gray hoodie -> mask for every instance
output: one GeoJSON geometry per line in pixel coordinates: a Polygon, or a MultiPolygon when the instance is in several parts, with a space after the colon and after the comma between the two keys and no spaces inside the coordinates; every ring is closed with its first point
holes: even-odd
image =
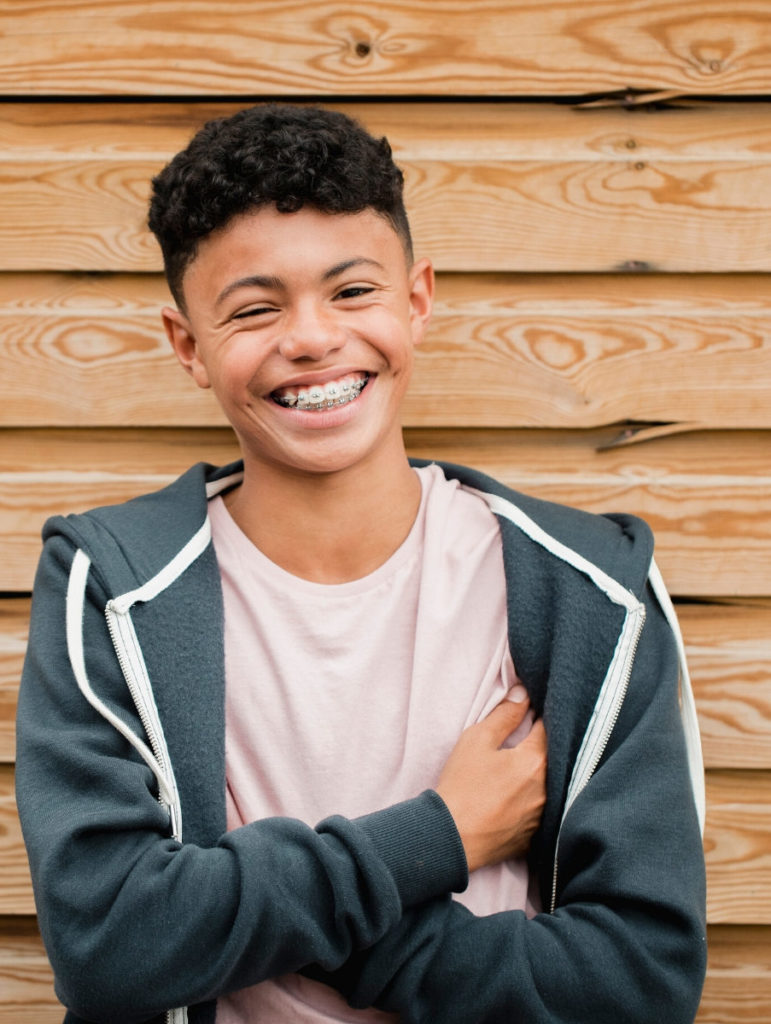
{"type": "Polygon", "coordinates": [[[35,585],[31,629],[18,710],[17,795],[42,933],[69,1021],[212,1023],[219,994],[298,970],[339,989],[354,1006],[379,1006],[414,1024],[691,1022],[698,1006],[705,969],[705,889],[702,847],[703,775],[693,701],[676,620],[653,559],[651,531],[634,517],[592,515],[517,494],[481,474],[448,464],[443,472],[484,496],[499,521],[503,542],[512,658],[549,735],[547,805],[529,857],[544,911],[529,921],[519,910],[478,918],[448,896],[468,882],[462,844],[445,805],[434,791],[358,819],[329,818],[312,828],[289,818],[264,819],[227,833],[225,823],[223,614],[220,578],[208,527],[207,498],[238,483],[242,469],[238,464],[219,469],[199,464],[166,489],[121,505],[49,521],[35,585]]]}

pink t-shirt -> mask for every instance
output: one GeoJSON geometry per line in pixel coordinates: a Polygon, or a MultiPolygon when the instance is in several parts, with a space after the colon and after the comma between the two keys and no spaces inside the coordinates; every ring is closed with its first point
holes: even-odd
{"type": "MultiPolygon", "coordinates": [[[[437,465],[417,470],[422,484],[422,505],[407,539],[383,565],[364,578],[340,584],[319,584],[291,575],[266,558],[238,528],[219,496],[210,502],[209,513],[223,583],[225,612],[227,813],[229,829],[268,815],[292,816],[312,825],[331,813],[354,817],[411,797],[436,784],[442,766],[463,729],[484,717],[517,682],[507,643],[505,585],[498,525],[483,500],[446,479],[437,465]]],[[[235,993],[218,1001],[217,1024],[318,1024],[322,1022],[393,1022],[396,1017],[373,1010],[354,1011],[331,988],[290,974],[235,993]]],[[[524,860],[475,871],[465,892],[455,897],[477,914],[530,907],[527,901],[528,878],[524,860]]],[[[531,727],[528,721],[511,740],[516,742],[531,727]]]]}

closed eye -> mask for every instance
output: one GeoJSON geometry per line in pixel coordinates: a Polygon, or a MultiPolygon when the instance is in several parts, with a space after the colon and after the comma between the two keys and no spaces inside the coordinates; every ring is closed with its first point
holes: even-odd
{"type": "Polygon", "coordinates": [[[241,319],[260,316],[271,313],[276,311],[274,307],[255,307],[233,314],[233,319],[241,319]]]}

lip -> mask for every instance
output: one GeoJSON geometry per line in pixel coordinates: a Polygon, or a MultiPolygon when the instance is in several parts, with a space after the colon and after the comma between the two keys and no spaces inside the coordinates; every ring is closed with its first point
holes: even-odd
{"type": "Polygon", "coordinates": [[[359,367],[335,366],[323,370],[311,371],[288,378],[277,384],[265,397],[269,397],[276,391],[286,388],[294,388],[304,386],[321,386],[345,376],[357,374],[366,375],[372,378],[376,375],[372,372],[359,367]]]}

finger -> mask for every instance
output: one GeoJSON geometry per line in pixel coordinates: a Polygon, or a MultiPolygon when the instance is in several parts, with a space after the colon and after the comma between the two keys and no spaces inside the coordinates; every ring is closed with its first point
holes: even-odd
{"type": "Polygon", "coordinates": [[[480,724],[488,734],[490,739],[496,746],[500,746],[512,732],[516,730],[523,720],[529,709],[529,701],[525,694],[525,699],[517,702],[507,698],[500,702],[487,716],[480,724]]]}
{"type": "Polygon", "coordinates": [[[542,719],[536,719],[527,735],[522,741],[520,745],[524,745],[533,746],[541,748],[545,751],[547,747],[547,737],[545,727],[542,719]]]}
{"type": "Polygon", "coordinates": [[[513,750],[519,752],[535,763],[546,765],[548,753],[547,735],[542,721],[538,719],[533,725],[528,734],[513,750]]]}

